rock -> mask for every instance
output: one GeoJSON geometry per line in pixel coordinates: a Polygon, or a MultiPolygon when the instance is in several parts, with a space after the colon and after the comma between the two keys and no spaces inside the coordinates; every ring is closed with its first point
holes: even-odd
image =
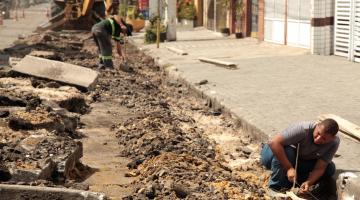
{"type": "Polygon", "coordinates": [[[9,171],[6,166],[5,166],[2,164],[0,164],[0,182],[5,181],[9,181],[11,179],[11,175],[9,171]]]}
{"type": "Polygon", "coordinates": [[[189,194],[188,188],[187,190],[184,186],[183,186],[179,184],[174,184],[172,190],[173,188],[173,190],[178,198],[186,198],[189,194]]]}
{"type": "Polygon", "coordinates": [[[30,152],[34,150],[35,150],[35,149],[39,143],[43,141],[47,136],[45,135],[30,135],[30,136],[21,141],[19,145],[21,146],[21,148],[25,149],[25,150],[30,152]]]}
{"type": "Polygon", "coordinates": [[[3,65],[9,65],[9,55],[5,54],[0,54],[0,66],[3,65]]]}
{"type": "Polygon", "coordinates": [[[11,96],[4,94],[0,94],[0,106],[17,106],[24,107],[26,106],[26,102],[23,100],[19,98],[11,96]]]}
{"type": "Polygon", "coordinates": [[[134,160],[128,163],[127,166],[129,169],[136,169],[138,165],[139,165],[144,161],[140,159],[134,159],[134,160]]]}
{"type": "Polygon", "coordinates": [[[204,79],[205,80],[201,80],[198,84],[199,85],[203,85],[208,83],[208,80],[204,79]]]}
{"type": "Polygon", "coordinates": [[[54,162],[50,159],[47,159],[42,162],[39,162],[39,168],[26,169],[18,168],[11,168],[9,169],[11,176],[11,181],[20,182],[24,182],[28,183],[41,179],[47,180],[50,179],[53,172],[55,168],[55,166],[54,162]]]}
{"type": "Polygon", "coordinates": [[[139,171],[135,170],[136,171],[127,172],[125,173],[125,177],[135,177],[139,175],[141,173],[139,171]]]}
{"type": "Polygon", "coordinates": [[[43,35],[42,37],[42,41],[47,42],[52,41],[53,40],[51,36],[46,34],[47,35],[43,35]]]}
{"type": "Polygon", "coordinates": [[[11,113],[7,110],[0,110],[0,118],[5,118],[9,116],[10,114],[11,113]]]}
{"type": "Polygon", "coordinates": [[[236,148],[237,153],[238,152],[242,152],[247,155],[250,155],[253,151],[253,150],[246,146],[244,146],[236,148]]]}

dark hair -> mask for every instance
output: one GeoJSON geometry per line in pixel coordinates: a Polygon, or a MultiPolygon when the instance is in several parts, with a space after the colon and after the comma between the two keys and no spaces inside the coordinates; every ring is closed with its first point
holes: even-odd
{"type": "Polygon", "coordinates": [[[328,118],[324,120],[318,125],[323,125],[325,133],[327,134],[336,135],[339,130],[339,126],[337,122],[335,120],[328,118]]]}

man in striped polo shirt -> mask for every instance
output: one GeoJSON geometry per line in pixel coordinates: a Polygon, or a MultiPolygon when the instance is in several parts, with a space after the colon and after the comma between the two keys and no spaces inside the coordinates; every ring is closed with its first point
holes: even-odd
{"type": "Polygon", "coordinates": [[[92,32],[95,42],[98,47],[100,52],[100,56],[99,69],[112,69],[114,68],[112,60],[112,50],[111,37],[116,42],[116,46],[117,52],[122,59],[125,55],[122,54],[121,48],[121,44],[124,44],[123,37],[124,35],[131,36],[132,26],[128,24],[126,24],[124,20],[118,16],[111,16],[108,18],[103,20],[96,24],[92,28],[92,32]]]}

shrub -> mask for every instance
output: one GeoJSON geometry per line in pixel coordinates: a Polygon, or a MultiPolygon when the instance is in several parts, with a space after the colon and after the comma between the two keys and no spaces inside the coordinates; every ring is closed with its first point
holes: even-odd
{"type": "Polygon", "coordinates": [[[178,18],[181,19],[193,20],[195,18],[195,14],[196,12],[194,4],[192,0],[178,0],[177,9],[178,14],[178,18]]]}
{"type": "MultiPolygon", "coordinates": [[[[153,16],[149,19],[150,25],[146,28],[145,37],[145,43],[149,44],[150,43],[155,43],[156,41],[157,23],[157,19],[159,19],[159,17],[157,16],[153,16]]],[[[166,31],[166,26],[162,24],[160,24],[160,33],[165,33],[166,31]]]]}

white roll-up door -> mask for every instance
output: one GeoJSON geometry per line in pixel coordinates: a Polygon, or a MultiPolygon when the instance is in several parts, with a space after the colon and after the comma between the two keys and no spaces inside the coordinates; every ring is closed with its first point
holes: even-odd
{"type": "MultiPolygon", "coordinates": [[[[293,46],[306,48],[310,48],[310,38],[311,34],[310,32],[311,28],[310,21],[310,13],[311,7],[310,0],[288,0],[287,13],[287,35],[286,37],[288,45],[293,46]]],[[[285,17],[285,0],[265,0],[265,41],[283,44],[285,43],[284,39],[285,17]]]]}
{"type": "Polygon", "coordinates": [[[264,40],[267,41],[277,43],[284,44],[284,32],[285,10],[285,1],[283,0],[266,0],[265,2],[265,6],[264,29],[265,33],[264,36],[264,40]]]}
{"type": "Polygon", "coordinates": [[[360,0],[336,0],[335,5],[335,22],[334,27],[335,31],[334,36],[334,54],[337,55],[346,57],[352,61],[360,62],[360,0]]]}
{"type": "Polygon", "coordinates": [[[335,9],[334,36],[334,54],[337,55],[342,56],[349,57],[350,49],[350,36],[351,8],[351,0],[336,0],[335,5],[335,9]]]}

